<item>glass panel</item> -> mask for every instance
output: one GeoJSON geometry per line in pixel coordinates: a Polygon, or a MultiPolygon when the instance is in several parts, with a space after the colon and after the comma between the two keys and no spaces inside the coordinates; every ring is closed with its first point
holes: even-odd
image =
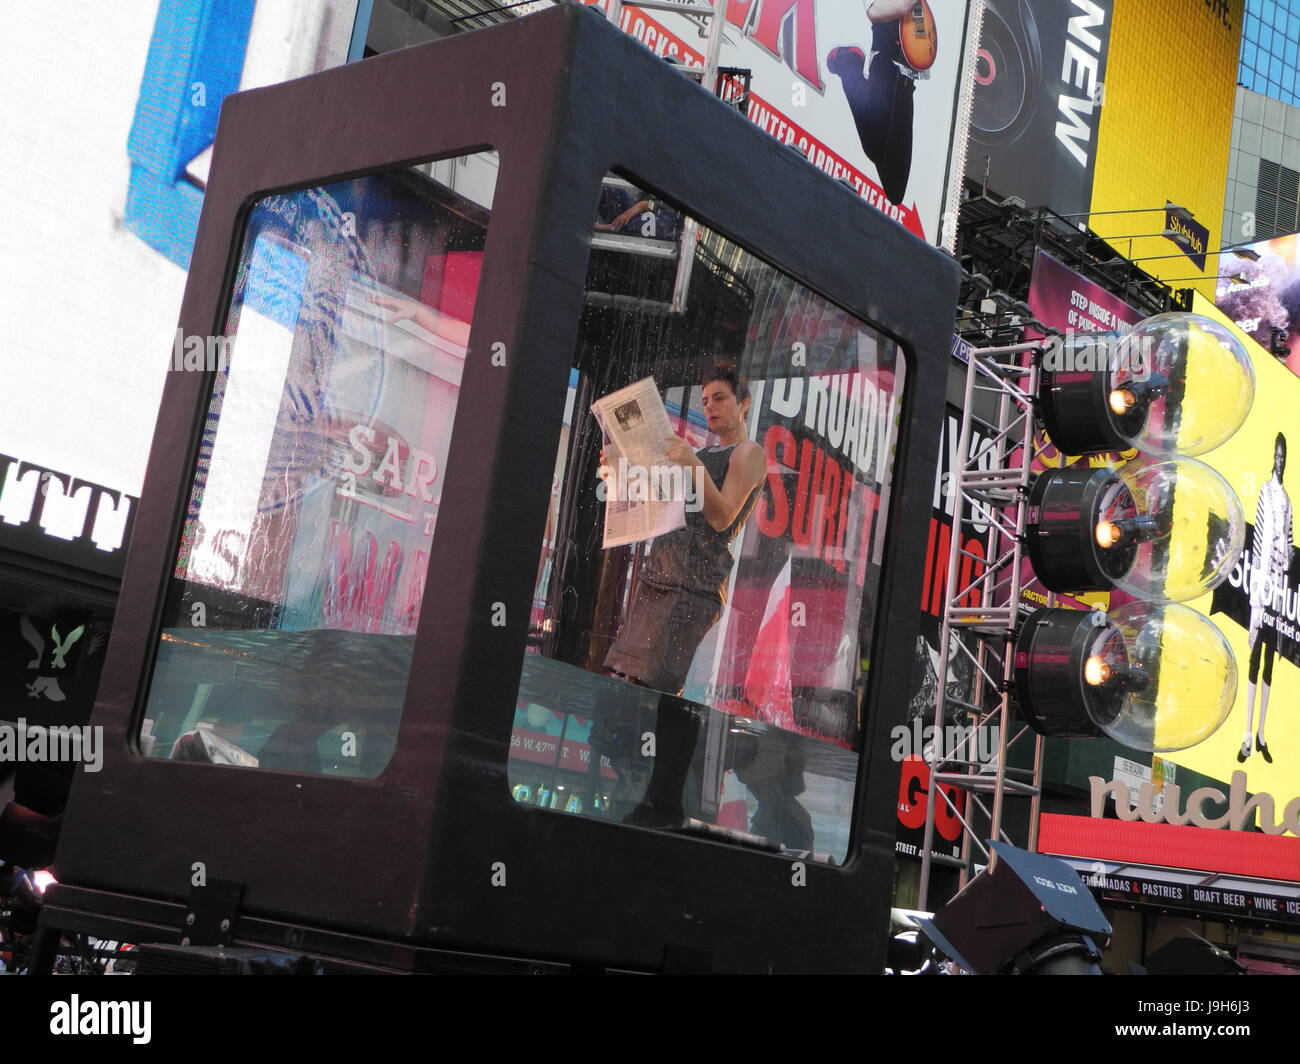
{"type": "Polygon", "coordinates": [[[250,214],[223,336],[177,340],[174,370],[216,370],[184,530],[164,611],[156,664],[138,742],[145,756],[369,778],[380,774],[390,759],[400,718],[431,551],[496,176],[497,156],[487,153],[262,198],[250,214]]]}
{"type": "Polygon", "coordinates": [[[861,710],[892,471],[905,364],[893,342],[775,268],[620,177],[608,176],[601,199],[535,597],[530,647],[523,662],[509,769],[513,797],[519,802],[649,828],[700,834],[838,863],[846,857],[859,761],[861,710]],[[605,508],[631,526],[625,545],[605,546],[605,508]],[[591,404],[641,381],[641,393],[616,395],[599,421],[591,404]],[[635,520],[656,521],[662,512],[672,516],[654,537],[635,520]],[[682,246],[691,249],[689,283],[680,285],[682,246]],[[717,365],[728,359],[739,369],[739,380],[717,365]]]}

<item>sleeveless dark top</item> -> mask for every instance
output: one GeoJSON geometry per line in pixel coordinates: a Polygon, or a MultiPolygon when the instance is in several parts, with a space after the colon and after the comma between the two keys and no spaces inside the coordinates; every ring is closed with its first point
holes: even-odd
{"type": "MultiPolygon", "coordinates": [[[[735,518],[727,528],[720,531],[713,528],[702,510],[686,513],[687,526],[655,538],[638,578],[655,588],[695,593],[725,604],[727,580],[734,562],[729,547],[736,534],[749,517],[762,491],[764,482],[760,481],[747,498],[735,518]]],[[[696,452],[719,491],[724,484],[731,456],[737,443],[726,447],[707,447],[696,452]]]]}

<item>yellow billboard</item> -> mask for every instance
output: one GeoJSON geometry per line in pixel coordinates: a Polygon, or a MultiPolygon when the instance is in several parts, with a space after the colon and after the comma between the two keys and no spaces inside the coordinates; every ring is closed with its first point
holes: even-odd
{"type": "Polygon", "coordinates": [[[1102,93],[1089,226],[1154,276],[1173,280],[1206,275],[1204,293],[1212,297],[1217,258],[1210,257],[1207,269],[1199,269],[1172,240],[1160,235],[1167,222],[1161,211],[1169,201],[1189,210],[1210,231],[1209,250],[1219,248],[1240,48],[1243,0],[1214,4],[1183,0],[1115,0],[1108,61],[1102,93]],[[1151,213],[1097,213],[1142,211],[1151,213]]]}
{"type": "Polygon", "coordinates": [[[1256,376],[1256,393],[1250,413],[1242,428],[1223,445],[1201,457],[1227,480],[1240,498],[1248,528],[1244,550],[1228,579],[1210,594],[1188,604],[1210,617],[1229,641],[1238,662],[1237,698],[1227,723],[1201,744],[1163,758],[1219,780],[1229,780],[1236,770],[1246,771],[1249,792],[1267,791],[1284,803],[1300,793],[1300,621],[1297,617],[1297,601],[1300,597],[1300,560],[1293,511],[1300,498],[1300,379],[1238,328],[1207,299],[1197,295],[1194,310],[1233,330],[1250,353],[1256,376]]]}

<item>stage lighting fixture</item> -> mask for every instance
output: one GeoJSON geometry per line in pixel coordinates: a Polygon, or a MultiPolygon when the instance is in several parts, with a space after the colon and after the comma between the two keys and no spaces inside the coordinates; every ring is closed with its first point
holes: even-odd
{"type": "Polygon", "coordinates": [[[1242,425],[1253,401],[1254,372],[1243,343],[1227,328],[1204,316],[1175,312],[1150,317],[1126,333],[1073,334],[1049,351],[1039,391],[1040,415],[1053,443],[1063,454],[1078,455],[1134,449],[1151,455],[1200,455],[1220,445],[1242,425]]]}
{"type": "Polygon", "coordinates": [[[992,841],[996,862],[977,876],[931,918],[916,916],[915,921],[940,951],[965,970],[977,974],[1100,975],[1100,948],[1111,935],[1111,926],[1079,874],[1059,859],[992,841]]]}
{"type": "Polygon", "coordinates": [[[1106,735],[1131,748],[1151,752],[1177,751],[1200,743],[1222,725],[1231,710],[1237,686],[1237,667],[1231,648],[1217,627],[1200,613],[1177,603],[1134,602],[1105,613],[1052,608],[1037,611],[1025,620],[1015,646],[1015,687],[1021,716],[1033,730],[1045,736],[1082,738],[1106,735]]]}
{"type": "Polygon", "coordinates": [[[1209,466],[1192,458],[1135,459],[1116,469],[1080,467],[1047,470],[1040,474],[1030,490],[1025,546],[1036,576],[1047,589],[1071,594],[1119,589],[1146,601],[1188,601],[1207,593],[1226,579],[1245,542],[1245,518],[1240,501],[1225,479],[1209,466]]]}

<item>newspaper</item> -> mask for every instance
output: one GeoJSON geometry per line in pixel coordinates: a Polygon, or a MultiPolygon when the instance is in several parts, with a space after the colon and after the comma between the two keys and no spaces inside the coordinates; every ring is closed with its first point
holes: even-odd
{"type": "Polygon", "coordinates": [[[604,436],[605,464],[601,471],[604,484],[605,512],[603,547],[608,548],[646,540],[686,526],[685,511],[689,474],[679,467],[669,465],[665,458],[668,437],[675,435],[654,378],[648,377],[596,400],[591,407],[604,436]]]}

